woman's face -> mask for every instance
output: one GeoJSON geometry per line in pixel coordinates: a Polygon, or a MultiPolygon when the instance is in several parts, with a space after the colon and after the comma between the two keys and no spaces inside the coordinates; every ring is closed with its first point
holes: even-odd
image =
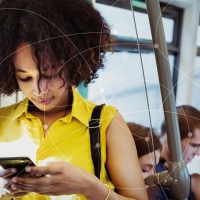
{"type": "Polygon", "coordinates": [[[61,110],[65,107],[62,107],[68,104],[68,87],[66,83],[63,86],[63,83],[59,77],[55,75],[56,73],[55,69],[50,69],[45,72],[45,74],[40,74],[37,67],[36,63],[36,59],[32,52],[31,46],[27,43],[21,43],[18,47],[14,57],[14,62],[16,77],[19,87],[24,94],[39,110],[44,111],[54,111],[61,110]]]}
{"type": "Polygon", "coordinates": [[[149,153],[144,155],[139,158],[139,162],[141,170],[142,170],[143,176],[145,178],[150,175],[154,174],[155,166],[155,160],[156,157],[156,165],[158,164],[160,156],[160,150],[156,150],[155,153],[155,157],[154,159],[154,152],[149,153]]]}
{"type": "Polygon", "coordinates": [[[194,129],[194,130],[192,134],[192,136],[193,137],[189,138],[190,137],[182,139],[181,141],[183,156],[183,158],[186,162],[187,163],[191,161],[194,157],[195,155],[200,156],[200,129],[198,128],[194,129]]]}

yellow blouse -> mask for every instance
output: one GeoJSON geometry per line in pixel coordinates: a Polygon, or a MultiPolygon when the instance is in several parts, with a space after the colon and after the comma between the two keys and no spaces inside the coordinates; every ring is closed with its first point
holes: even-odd
{"type": "MultiPolygon", "coordinates": [[[[64,160],[84,169],[86,171],[94,174],[94,168],[91,156],[90,146],[89,125],[89,121],[91,117],[92,111],[95,106],[96,105],[81,97],[77,90],[73,88],[73,100],[72,111],[66,116],[58,120],[52,124],[48,131],[48,133],[45,138],[44,135],[43,128],[40,119],[34,116],[28,112],[28,98],[19,103],[6,107],[0,109],[0,145],[3,144],[9,146],[10,144],[14,144],[7,152],[9,152],[9,156],[16,156],[15,151],[17,148],[20,153],[18,156],[29,156],[34,160],[36,164],[40,164],[43,160],[53,158],[53,159],[64,160]],[[27,142],[25,143],[18,142],[23,140],[24,137],[27,142]],[[32,153],[32,155],[27,155],[26,152],[32,153]],[[32,150],[29,152],[29,148],[32,150]]],[[[111,106],[104,106],[103,110],[102,110],[100,119],[101,123],[100,131],[101,135],[101,158],[102,162],[100,178],[102,182],[108,184],[113,187],[107,178],[105,166],[106,158],[106,137],[105,132],[116,112],[115,108],[111,106]]],[[[27,195],[16,199],[21,200],[47,200],[51,199],[62,200],[62,199],[69,200],[85,200],[86,198],[82,195],[67,195],[54,197],[41,195],[35,193],[31,193],[27,195]]],[[[10,199],[12,198],[0,198],[1,199],[10,199]]],[[[5,151],[5,157],[7,155],[5,151]]]]}

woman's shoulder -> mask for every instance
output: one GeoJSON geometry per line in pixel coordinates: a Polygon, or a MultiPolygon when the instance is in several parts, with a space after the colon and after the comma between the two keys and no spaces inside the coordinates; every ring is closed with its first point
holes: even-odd
{"type": "Polygon", "coordinates": [[[106,105],[106,103],[103,107],[101,115],[101,119],[104,120],[106,120],[108,118],[112,118],[117,115],[117,111],[118,111],[116,107],[115,109],[115,107],[111,105],[106,105]]]}
{"type": "Polygon", "coordinates": [[[114,107],[114,106],[106,104],[107,103],[103,103],[97,104],[92,102],[88,100],[85,100],[86,109],[91,113],[92,113],[92,112],[96,106],[101,105],[103,105],[101,112],[101,120],[106,120],[106,118],[110,117],[114,117],[112,116],[116,115],[117,111],[117,108],[114,107]]]}
{"type": "Polygon", "coordinates": [[[20,103],[14,103],[16,104],[12,104],[8,106],[1,107],[0,110],[1,113],[9,113],[15,111],[19,104],[20,103]]]}
{"type": "Polygon", "coordinates": [[[1,118],[2,118],[12,115],[14,118],[15,114],[16,116],[22,112],[23,112],[24,108],[25,100],[19,102],[18,103],[12,104],[8,106],[2,107],[0,109],[0,114],[1,118]]]}
{"type": "Polygon", "coordinates": [[[117,114],[118,113],[116,108],[114,106],[105,104],[104,103],[100,104],[96,104],[88,100],[85,100],[85,107],[87,111],[89,117],[90,116],[91,118],[93,110],[96,106],[100,105],[104,104],[103,105],[100,115],[100,120],[103,128],[105,128],[110,124],[112,120],[117,114]]]}

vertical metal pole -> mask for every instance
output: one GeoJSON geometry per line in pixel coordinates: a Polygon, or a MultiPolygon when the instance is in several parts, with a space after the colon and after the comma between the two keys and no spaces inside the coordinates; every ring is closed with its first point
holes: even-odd
{"type": "Polygon", "coordinates": [[[150,24],[151,30],[155,51],[160,87],[163,105],[165,118],[167,133],[168,143],[169,147],[170,159],[171,162],[168,170],[170,175],[173,179],[172,184],[170,188],[172,195],[174,199],[186,199],[189,195],[190,184],[189,177],[185,163],[182,160],[182,153],[180,139],[180,133],[176,111],[174,91],[172,81],[170,70],[168,55],[167,47],[164,32],[162,21],[162,17],[160,7],[158,0],[146,0],[147,8],[150,24]]]}
{"type": "Polygon", "coordinates": [[[168,54],[163,27],[162,21],[162,17],[159,4],[157,0],[147,0],[147,6],[150,24],[155,51],[155,53],[159,78],[161,92],[165,117],[167,131],[170,135],[174,134],[174,137],[169,137],[168,140],[169,145],[173,148],[169,149],[170,153],[170,157],[172,162],[175,161],[175,162],[181,160],[182,155],[180,146],[181,148],[179,129],[177,116],[176,111],[174,92],[172,83],[172,79],[169,65],[168,54]]]}

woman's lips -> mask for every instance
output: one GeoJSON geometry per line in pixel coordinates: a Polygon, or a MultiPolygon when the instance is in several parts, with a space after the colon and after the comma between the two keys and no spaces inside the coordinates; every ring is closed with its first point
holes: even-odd
{"type": "Polygon", "coordinates": [[[49,98],[43,99],[36,99],[38,100],[34,99],[35,102],[36,100],[37,104],[39,104],[48,105],[53,99],[53,97],[49,98]]]}

